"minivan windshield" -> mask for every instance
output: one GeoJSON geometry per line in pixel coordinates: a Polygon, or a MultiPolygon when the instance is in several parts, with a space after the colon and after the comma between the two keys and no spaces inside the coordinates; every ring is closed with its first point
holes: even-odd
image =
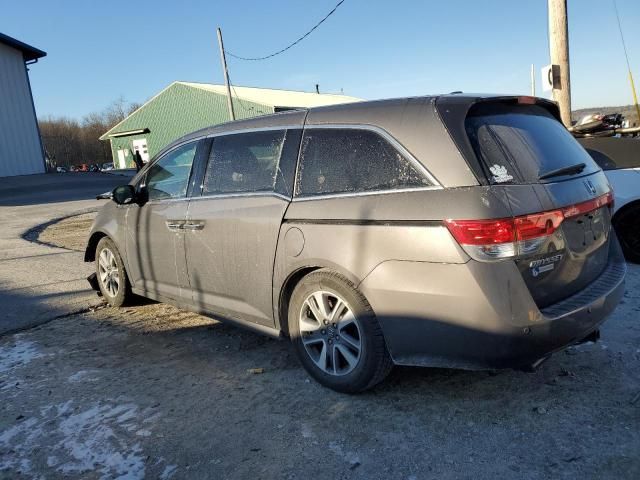
{"type": "Polygon", "coordinates": [[[476,105],[465,120],[465,128],[476,155],[484,167],[491,184],[522,184],[558,181],[580,174],[591,174],[599,169],[590,156],[557,119],[545,108],[535,105],[511,105],[492,103],[476,105]]]}

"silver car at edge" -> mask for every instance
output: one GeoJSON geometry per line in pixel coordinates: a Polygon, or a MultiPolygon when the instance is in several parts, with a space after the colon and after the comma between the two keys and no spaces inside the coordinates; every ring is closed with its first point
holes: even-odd
{"type": "Polygon", "coordinates": [[[99,212],[89,237],[84,260],[95,263],[96,271],[89,279],[112,306],[121,306],[136,294],[229,321],[275,337],[289,337],[306,371],[321,384],[341,392],[359,392],[382,381],[394,364],[473,369],[534,368],[554,352],[599,335],[599,326],[617,305],[624,292],[625,263],[611,226],[612,194],[605,175],[560,123],[556,105],[541,98],[453,94],[441,96],[393,99],[286,112],[212,127],[189,134],[164,149],[127,184],[113,190],[112,200],[99,212]]]}

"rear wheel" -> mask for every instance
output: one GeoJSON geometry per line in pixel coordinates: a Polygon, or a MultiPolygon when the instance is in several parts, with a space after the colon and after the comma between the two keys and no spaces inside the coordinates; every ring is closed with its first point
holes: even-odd
{"type": "Polygon", "coordinates": [[[640,204],[625,208],[619,212],[614,219],[614,227],[627,261],[635,263],[640,263],[640,204]]]}
{"type": "Polygon", "coordinates": [[[126,303],[132,296],[130,285],[122,259],[113,241],[106,236],[97,243],[95,259],[98,284],[101,292],[106,301],[113,307],[119,307],[126,303]]]}
{"type": "Polygon", "coordinates": [[[290,300],[288,316],[290,334],[300,361],[311,376],[324,386],[340,392],[353,393],[365,390],[372,387],[383,380],[392,368],[392,362],[387,350],[379,324],[368,302],[347,278],[337,273],[324,270],[318,270],[304,277],[296,287],[290,300]]]}

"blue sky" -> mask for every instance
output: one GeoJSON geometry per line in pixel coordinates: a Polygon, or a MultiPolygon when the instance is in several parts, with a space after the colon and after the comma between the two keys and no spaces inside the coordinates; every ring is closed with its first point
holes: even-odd
{"type": "MultiPolygon", "coordinates": [[[[120,95],[131,101],[144,101],[175,80],[223,83],[214,27],[222,27],[227,50],[245,56],[259,56],[280,49],[306,31],[331,9],[338,0],[295,1],[291,0],[125,1],[63,0],[1,0],[0,31],[46,51],[49,55],[31,67],[30,74],[38,114],[78,117],[103,108],[120,95]]],[[[334,15],[300,45],[269,61],[249,62],[228,59],[233,84],[312,91],[318,82],[322,92],[340,92],[368,99],[447,92],[456,90],[514,93],[529,93],[530,64],[536,64],[536,82],[540,81],[539,68],[549,62],[547,33],[546,0],[484,0],[410,1],[346,0],[334,15]]],[[[569,0],[570,44],[573,108],[632,103],[626,66],[611,0],[569,0]]],[[[631,62],[638,88],[640,84],[640,4],[639,0],[617,0],[631,62]]]]}

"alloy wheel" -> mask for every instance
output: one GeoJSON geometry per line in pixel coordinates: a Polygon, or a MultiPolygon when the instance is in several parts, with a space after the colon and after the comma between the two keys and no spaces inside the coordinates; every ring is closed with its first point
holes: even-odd
{"type": "Polygon", "coordinates": [[[324,291],[317,291],[308,296],[302,306],[299,317],[299,328],[302,342],[306,352],[314,363],[325,373],[336,376],[341,376],[350,373],[357,365],[362,355],[363,344],[360,323],[347,303],[335,293],[324,291]]]}
{"type": "Polygon", "coordinates": [[[99,258],[98,276],[105,290],[110,297],[115,297],[118,293],[120,286],[120,274],[115,255],[109,248],[103,248],[100,253],[99,258]]]}

